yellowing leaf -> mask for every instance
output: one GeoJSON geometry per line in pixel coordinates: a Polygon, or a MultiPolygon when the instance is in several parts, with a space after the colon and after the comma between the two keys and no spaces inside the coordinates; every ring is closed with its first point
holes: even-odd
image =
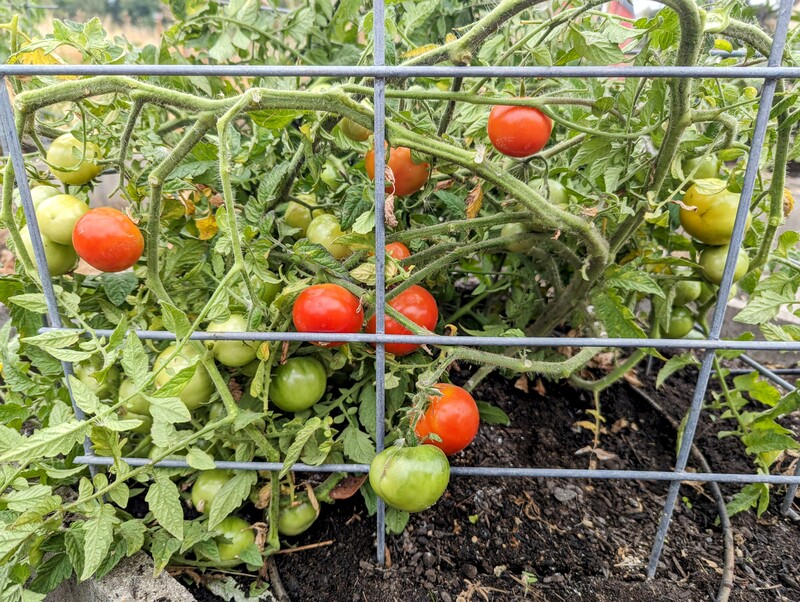
{"type": "Polygon", "coordinates": [[[422,55],[439,47],[435,44],[430,44],[424,46],[413,49],[402,54],[402,58],[413,58],[422,55]]]}
{"type": "Polygon", "coordinates": [[[199,233],[198,236],[201,240],[208,240],[214,237],[218,231],[217,221],[213,213],[205,217],[194,220],[199,233]]]}
{"type": "MultiPolygon", "coordinates": [[[[26,50],[24,45],[16,54],[8,58],[8,64],[37,65],[60,65],[65,63],[54,53],[45,53],[42,48],[37,48],[30,50],[26,50]]],[[[67,75],[58,76],[59,79],[69,80],[77,79],[77,76],[67,75]]]]}
{"type": "Polygon", "coordinates": [[[470,192],[466,200],[466,214],[468,219],[473,219],[478,215],[481,209],[483,200],[483,192],[481,183],[479,182],[470,192]]]}

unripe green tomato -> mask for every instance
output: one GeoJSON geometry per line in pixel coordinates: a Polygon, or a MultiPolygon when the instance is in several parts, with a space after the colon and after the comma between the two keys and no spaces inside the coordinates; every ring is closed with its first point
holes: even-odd
{"type": "Polygon", "coordinates": [[[131,429],[131,432],[139,434],[149,434],[151,430],[153,422],[152,418],[148,415],[140,414],[127,410],[125,405],[118,410],[121,419],[126,420],[140,420],[141,424],[131,429]]]}
{"type": "Polygon", "coordinates": [[[314,218],[310,223],[307,229],[307,237],[310,242],[323,246],[335,259],[342,259],[350,255],[352,251],[349,246],[345,245],[337,244],[333,241],[344,235],[339,220],[334,215],[324,214],[314,218]]]}
{"type": "Polygon", "coordinates": [[[318,516],[318,512],[307,498],[296,500],[293,505],[288,505],[280,508],[277,528],[280,535],[287,536],[295,536],[304,532],[314,523],[318,516]]]}
{"type": "Polygon", "coordinates": [[[325,214],[325,210],[320,208],[314,209],[308,207],[316,207],[317,204],[315,195],[299,194],[297,198],[306,204],[302,204],[295,201],[290,201],[287,205],[284,214],[284,222],[291,227],[299,229],[301,238],[306,236],[308,227],[314,217],[325,214]]]}
{"type": "Polygon", "coordinates": [[[192,487],[191,494],[192,505],[199,513],[209,514],[216,496],[222,488],[233,476],[230,472],[219,469],[201,471],[192,487]]]}
{"type": "Polygon", "coordinates": [[[229,516],[219,523],[214,529],[219,531],[223,534],[214,538],[217,543],[220,559],[222,562],[240,564],[239,556],[246,548],[255,543],[255,535],[253,530],[248,522],[236,516],[229,516]]]}
{"type": "MultiPolygon", "coordinates": [[[[508,223],[503,226],[500,233],[500,237],[506,237],[531,232],[523,223],[508,223]]],[[[511,252],[516,253],[524,253],[533,248],[535,243],[532,241],[519,241],[506,244],[506,249],[511,252]]]]}
{"type": "Polygon", "coordinates": [[[344,118],[339,122],[339,126],[343,134],[350,139],[357,142],[367,141],[372,133],[371,130],[348,118],[344,118]]]}
{"type": "Polygon", "coordinates": [[[40,185],[30,189],[32,201],[35,209],[46,199],[61,194],[61,191],[56,187],[48,185],[40,185]]]}
{"type": "Polygon", "coordinates": [[[664,333],[667,338],[682,338],[693,329],[695,320],[690,311],[684,307],[674,307],[664,333]]]}
{"type": "MultiPolygon", "coordinates": [[[[212,351],[216,360],[227,367],[242,367],[255,359],[259,343],[251,341],[213,341],[212,351]]],[[[243,314],[232,313],[228,319],[223,321],[215,321],[209,324],[206,330],[210,332],[247,332],[247,320],[243,314]]]]}
{"type": "MultiPolygon", "coordinates": [[[[731,238],[740,197],[738,193],[727,190],[727,183],[717,179],[697,180],[686,192],[682,202],[689,208],[681,207],[679,211],[681,224],[688,234],[697,240],[710,245],[723,245],[728,243],[731,238]]],[[[745,229],[749,229],[751,222],[752,216],[748,213],[745,229]]]]}
{"type": "Polygon", "coordinates": [[[683,171],[685,176],[691,176],[691,181],[702,179],[713,179],[718,178],[721,167],[721,162],[719,158],[713,155],[690,158],[683,162],[683,171]]]}
{"type": "MultiPolygon", "coordinates": [[[[142,395],[137,393],[123,405],[131,412],[142,415],[150,416],[150,402],[142,395]]],[[[120,400],[130,397],[135,391],[135,387],[132,380],[124,377],[119,387],[119,396],[120,400]]]]}
{"type": "MultiPolygon", "coordinates": [[[[259,287],[258,292],[261,301],[268,305],[271,304],[278,295],[283,290],[283,282],[271,282],[260,280],[261,283],[259,287]]],[[[279,277],[270,271],[268,275],[276,279],[279,277]]]]}
{"type": "MultiPolygon", "coordinates": [[[[549,178],[547,181],[549,192],[549,196],[548,198],[550,202],[561,207],[568,205],[569,198],[569,194],[566,188],[557,180],[549,178]]],[[[535,180],[531,185],[537,190],[541,190],[543,184],[543,180],[535,180]]]]}
{"type": "Polygon", "coordinates": [[[67,133],[53,140],[47,152],[46,159],[51,173],[59,180],[69,185],[83,185],[96,177],[103,170],[97,162],[103,158],[100,147],[88,140],[85,145],[71,134],[67,133]]]}
{"type": "MultiPolygon", "coordinates": [[[[57,276],[65,274],[75,268],[78,260],[77,254],[71,245],[62,245],[55,242],[46,237],[42,236],[42,241],[49,272],[51,276],[57,276]]],[[[20,231],[20,235],[24,246],[31,260],[35,261],[32,242],[28,226],[24,226],[20,231]]]]}
{"type": "MultiPolygon", "coordinates": [[[[700,254],[699,262],[702,267],[704,276],[710,281],[719,285],[722,281],[729,245],[706,247],[700,254]]],[[[749,257],[744,249],[740,249],[737,256],[733,279],[733,283],[739,281],[747,272],[749,268],[749,257]]]]}
{"type": "Polygon", "coordinates": [[[94,393],[100,397],[107,395],[110,389],[116,386],[119,379],[119,370],[116,366],[112,365],[109,369],[102,384],[96,379],[95,374],[98,370],[89,362],[74,364],[73,369],[75,376],[94,393]]]}
{"type": "MultiPolygon", "coordinates": [[[[190,360],[197,356],[197,352],[191,347],[187,345],[182,348],[181,353],[167,363],[167,359],[173,352],[176,344],[170,344],[157,358],[154,364],[154,369],[157,373],[155,380],[156,389],[162,387],[178,373],[191,364],[190,360]]],[[[198,363],[195,373],[180,393],[179,397],[189,410],[193,410],[203,404],[207,403],[214,390],[213,384],[205,368],[198,363]]]]}
{"type": "Polygon", "coordinates": [[[239,369],[239,372],[245,376],[250,377],[250,378],[254,377],[258,369],[259,363],[260,365],[260,360],[256,359],[249,363],[239,369]]]}
{"type": "Polygon", "coordinates": [[[690,280],[680,280],[675,286],[675,296],[673,300],[673,305],[678,306],[684,306],[691,302],[696,300],[701,294],[702,285],[700,281],[690,280]]]}
{"type": "Polygon", "coordinates": [[[393,446],[376,455],[370,466],[369,477],[370,484],[377,495],[389,505],[399,510],[410,512],[419,512],[428,508],[438,501],[448,485],[450,473],[450,466],[446,456],[442,450],[432,445],[422,445],[415,447],[403,447],[393,446]]]}
{"type": "Polygon", "coordinates": [[[327,384],[327,374],[323,365],[313,357],[305,356],[287,358],[285,363],[276,367],[272,373],[269,393],[271,401],[280,409],[291,412],[299,412],[311,407],[323,397],[327,384]]]}
{"type": "Polygon", "coordinates": [[[65,194],[59,194],[46,199],[41,202],[36,210],[36,216],[40,231],[43,235],[57,243],[64,245],[71,245],[73,232],[75,225],[80,218],[89,211],[89,207],[86,203],[71,195],[65,194]]]}
{"type": "Polygon", "coordinates": [[[342,177],[335,165],[329,161],[327,161],[324,166],[321,172],[320,177],[325,184],[334,189],[338,187],[341,183],[342,177]]]}

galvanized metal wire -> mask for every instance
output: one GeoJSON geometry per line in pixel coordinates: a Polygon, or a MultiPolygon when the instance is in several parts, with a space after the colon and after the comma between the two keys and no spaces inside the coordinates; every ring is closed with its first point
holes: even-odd
{"type": "MultiPolygon", "coordinates": [[[[48,270],[31,196],[13,111],[4,79],[17,76],[85,75],[291,77],[306,76],[373,77],[375,154],[374,187],[375,194],[376,334],[295,333],[291,332],[193,333],[192,340],[325,341],[370,342],[376,345],[375,376],[376,408],[376,452],[384,448],[385,410],[385,343],[398,342],[422,344],[518,347],[557,347],[568,343],[571,347],[689,349],[705,350],[673,471],[593,470],[534,467],[500,467],[452,466],[452,474],[465,477],[604,479],[664,481],[670,484],[647,567],[647,576],[655,576],[682,481],[788,484],[782,511],[793,515],[792,504],[800,478],[800,462],[793,476],[765,474],[695,473],[686,470],[707,389],[716,350],[800,350],[800,342],[720,340],[726,305],[720,302],[715,309],[707,340],[527,337],[464,337],[387,335],[384,331],[385,302],[384,258],[384,192],[386,87],[388,79],[421,77],[604,78],[608,77],[685,78],[727,78],[763,80],[758,112],[735,225],[718,298],[727,299],[732,285],[737,251],[743,242],[747,209],[750,204],[778,78],[800,78],[800,67],[781,66],[792,4],[791,0],[781,0],[773,45],[766,67],[688,67],[640,66],[618,67],[581,66],[559,67],[392,66],[385,64],[385,0],[374,0],[374,53],[372,66],[159,65],[0,65],[0,140],[11,159],[31,237],[36,264],[48,310],[48,326],[41,330],[81,331],[63,326],[48,270]]],[[[327,464],[320,466],[293,464],[293,471],[366,473],[370,466],[362,464],[327,464]]],[[[236,470],[281,470],[281,463],[217,461],[217,467],[236,470]]],[[[379,564],[385,561],[385,505],[378,499],[376,549],[379,564]]],[[[88,439],[84,443],[85,454],[74,459],[76,463],[94,467],[113,464],[113,458],[95,455],[88,439]]],[[[795,386],[746,355],[743,361],[787,391],[793,391],[795,386]]],[[[137,337],[154,340],[174,340],[176,335],[169,332],[137,330],[137,337]]],[[[157,467],[190,468],[185,460],[158,461],[157,467]]],[[[148,458],[123,458],[134,467],[152,463],[148,458]]],[[[73,409],[78,420],[86,417],[72,398],[73,409]]],[[[73,373],[69,362],[61,362],[66,375],[73,373]]],[[[112,331],[98,330],[98,336],[109,336],[112,331]]]]}

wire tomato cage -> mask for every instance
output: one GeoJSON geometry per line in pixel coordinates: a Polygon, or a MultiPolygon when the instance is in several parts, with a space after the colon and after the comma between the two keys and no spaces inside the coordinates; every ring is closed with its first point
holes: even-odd
{"type": "MultiPolygon", "coordinates": [[[[0,141],[11,160],[30,233],[35,260],[47,306],[47,326],[39,331],[83,332],[62,323],[39,232],[6,78],[29,75],[52,76],[62,75],[85,76],[110,75],[144,76],[355,77],[373,78],[374,108],[374,186],[375,208],[383,208],[385,199],[385,128],[387,79],[425,77],[450,78],[476,77],[547,78],[684,78],[759,79],[763,81],[754,131],[734,227],[718,296],[725,300],[731,291],[737,254],[743,242],[747,215],[758,174],[758,160],[763,146],[778,79],[800,79],[800,67],[781,66],[793,0],[781,0],[771,50],[766,67],[607,66],[510,67],[452,66],[399,66],[385,65],[385,0],[374,0],[374,58],[372,66],[154,65],[0,65],[0,141]]],[[[453,466],[450,474],[462,477],[593,479],[661,481],[670,483],[654,539],[646,572],[650,579],[655,576],[682,481],[740,483],[763,483],[788,486],[781,508],[783,515],[800,518],[791,507],[800,481],[800,462],[792,476],[765,474],[688,472],[687,466],[717,350],[765,350],[800,351],[800,342],[720,340],[727,305],[717,303],[707,338],[687,340],[635,338],[568,338],[569,346],[582,348],[683,349],[703,350],[702,360],[673,471],[578,469],[521,467],[453,466]]],[[[301,341],[374,343],[375,347],[376,453],[384,449],[385,423],[385,344],[397,342],[443,346],[456,345],[541,348],[563,346],[564,337],[497,337],[421,335],[391,335],[385,333],[385,232],[383,211],[375,211],[376,330],[374,334],[271,332],[193,332],[190,340],[301,341]]],[[[367,474],[370,465],[349,463],[312,466],[296,462],[290,470],[298,472],[367,474]]],[[[274,471],[284,468],[279,462],[216,461],[218,469],[274,471]]],[[[385,563],[385,504],[377,498],[377,562],[385,563]]],[[[84,441],[84,455],[77,456],[73,462],[94,467],[113,464],[114,459],[95,455],[90,439],[84,441]]],[[[746,355],[739,358],[789,393],[796,387],[746,355]]],[[[189,468],[187,461],[166,459],[154,463],[147,458],[121,458],[132,467],[152,464],[160,467],[189,468]]],[[[135,330],[139,339],[174,340],[177,335],[162,331],[135,330]]],[[[76,419],[86,419],[69,389],[76,419]]],[[[61,362],[65,376],[74,373],[70,362],[61,362]]],[[[112,330],[96,330],[97,336],[110,336],[112,330]]]]}

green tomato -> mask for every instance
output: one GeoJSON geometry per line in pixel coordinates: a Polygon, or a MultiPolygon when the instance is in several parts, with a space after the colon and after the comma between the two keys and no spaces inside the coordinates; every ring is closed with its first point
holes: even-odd
{"type": "Polygon", "coordinates": [[[222,488],[233,476],[230,472],[219,469],[201,471],[192,487],[191,494],[192,505],[199,513],[209,514],[216,496],[222,488]]]}
{"type": "Polygon", "coordinates": [[[362,142],[368,140],[368,139],[372,133],[371,130],[348,118],[344,118],[339,122],[339,126],[343,134],[350,139],[357,142],[362,142]]]}
{"type": "Polygon", "coordinates": [[[691,176],[691,181],[702,179],[713,179],[718,178],[721,167],[721,162],[718,157],[709,154],[708,156],[694,157],[683,162],[683,171],[685,176],[691,176]]]}
{"type": "Polygon", "coordinates": [[[307,227],[307,238],[311,243],[319,244],[329,251],[334,258],[338,259],[342,259],[350,255],[353,251],[347,246],[333,242],[344,234],[339,221],[334,215],[324,214],[314,218],[307,227]]]}
{"type": "MultiPolygon", "coordinates": [[[[77,254],[71,245],[62,245],[55,242],[46,237],[42,236],[42,241],[49,272],[51,276],[57,276],[65,274],[75,268],[78,260],[77,254]]],[[[24,246],[31,260],[35,262],[34,255],[33,246],[28,226],[24,226],[20,231],[20,235],[24,246]]]]}
{"type": "MultiPolygon", "coordinates": [[[[262,302],[268,305],[270,305],[282,290],[284,285],[282,281],[275,282],[271,282],[259,279],[260,285],[258,288],[258,294],[262,302]]],[[[271,272],[268,272],[268,276],[277,280],[279,280],[277,275],[271,272]]]]}
{"type": "MultiPolygon", "coordinates": [[[[255,359],[259,343],[251,341],[214,341],[212,345],[212,351],[217,361],[222,364],[229,367],[242,367],[255,359]]],[[[247,319],[243,314],[232,313],[228,319],[223,321],[213,321],[207,328],[207,332],[247,332],[247,319]]]]}
{"type": "Polygon", "coordinates": [[[439,500],[448,485],[450,473],[449,461],[443,451],[432,445],[421,445],[416,447],[403,447],[393,446],[376,455],[371,464],[369,474],[369,482],[376,494],[389,505],[399,510],[410,512],[417,512],[427,509],[439,500]]]}
{"type": "Polygon", "coordinates": [[[96,177],[102,171],[102,167],[97,162],[102,159],[102,153],[100,147],[87,140],[85,145],[71,134],[67,133],[53,140],[47,152],[46,159],[51,173],[62,182],[71,185],[83,185],[96,177]]]}
{"type": "MultiPolygon", "coordinates": [[[[687,208],[681,207],[679,211],[681,224],[688,234],[697,240],[710,245],[723,245],[728,243],[731,238],[740,197],[738,193],[727,190],[727,183],[717,179],[706,179],[697,181],[687,190],[682,202],[687,208]]],[[[751,222],[751,215],[748,213],[745,229],[749,229],[751,222]]]]}
{"type": "Polygon", "coordinates": [[[61,194],[61,191],[56,187],[48,185],[39,185],[41,186],[36,186],[30,189],[32,201],[35,209],[46,199],[61,194]]]}
{"type": "Polygon", "coordinates": [[[697,299],[697,303],[701,305],[705,304],[712,299],[716,297],[716,293],[712,286],[706,282],[701,282],[701,292],[697,299]]]}
{"type": "Polygon", "coordinates": [[[325,209],[311,209],[308,207],[317,207],[316,196],[307,194],[298,194],[297,198],[306,204],[302,204],[292,200],[288,203],[284,212],[284,220],[286,224],[301,231],[300,237],[306,236],[308,227],[314,217],[325,214],[325,209]]]}
{"type": "Polygon", "coordinates": [[[324,366],[315,358],[307,356],[289,358],[284,364],[278,366],[272,373],[269,393],[271,401],[280,409],[290,412],[299,412],[311,407],[323,397],[327,384],[327,375],[324,366]]]}
{"type": "Polygon", "coordinates": [[[75,377],[77,378],[93,392],[100,397],[106,396],[111,388],[115,386],[119,379],[119,370],[116,366],[112,365],[109,369],[102,383],[98,382],[94,374],[99,371],[90,361],[78,364],[74,364],[73,369],[75,377]]]}
{"type": "MultiPolygon", "coordinates": [[[[173,352],[176,344],[171,344],[158,356],[154,364],[154,369],[157,373],[155,380],[156,389],[162,387],[183,369],[191,365],[191,360],[197,356],[197,352],[191,347],[187,345],[182,348],[181,353],[167,363],[167,359],[173,352]]],[[[180,393],[179,397],[189,410],[193,410],[203,404],[207,403],[214,390],[213,384],[205,368],[198,363],[195,373],[180,393]]]]}
{"type": "MultiPolygon", "coordinates": [[[[561,207],[568,206],[569,194],[566,188],[557,180],[549,178],[547,182],[549,193],[548,199],[551,203],[561,207]]],[[[532,187],[538,191],[543,187],[543,180],[536,180],[531,183],[532,187]]]]}
{"type": "Polygon", "coordinates": [[[320,513],[317,511],[305,495],[291,503],[280,508],[277,528],[280,534],[286,536],[296,536],[306,531],[315,521],[320,513]]]}
{"type": "Polygon", "coordinates": [[[341,183],[342,178],[340,173],[336,167],[331,161],[327,161],[324,166],[321,172],[320,177],[325,184],[334,189],[338,188],[341,183]]]}
{"type": "MultiPolygon", "coordinates": [[[[123,405],[129,411],[137,414],[150,416],[150,403],[142,394],[136,394],[123,405]]],[[[119,389],[119,396],[120,400],[130,397],[135,391],[135,387],[132,380],[124,378],[120,384],[119,389]]]]}
{"type": "MultiPolygon", "coordinates": [[[[729,245],[706,247],[700,254],[699,263],[701,264],[704,276],[710,281],[719,285],[722,281],[723,274],[729,245]]],[[[741,279],[747,272],[749,268],[749,257],[744,249],[740,249],[737,256],[733,280],[734,283],[741,279]]]]}
{"type": "Polygon", "coordinates": [[[239,556],[246,548],[255,543],[255,535],[253,530],[248,522],[236,516],[229,516],[219,523],[215,528],[216,531],[220,531],[221,535],[215,537],[221,562],[229,563],[228,566],[234,566],[241,563],[239,556]]]}
{"type": "Polygon", "coordinates": [[[694,318],[689,310],[684,307],[674,307],[664,333],[667,338],[682,338],[692,330],[695,322],[694,318]]]}
{"type": "MultiPolygon", "coordinates": [[[[531,232],[523,223],[508,223],[503,226],[500,233],[501,237],[511,236],[531,232]]],[[[533,248],[535,244],[534,241],[519,241],[506,244],[506,249],[511,252],[516,253],[524,253],[533,248]]]]}
{"type": "Polygon", "coordinates": [[[673,300],[673,305],[678,306],[684,306],[700,297],[702,290],[701,282],[693,280],[680,280],[675,286],[675,296],[673,300]]]}
{"type": "Polygon", "coordinates": [[[42,201],[36,210],[36,217],[41,233],[52,241],[64,245],[72,245],[72,235],[75,225],[80,218],[89,211],[89,207],[86,203],[71,195],[65,194],[58,194],[42,201]]]}
{"type": "Polygon", "coordinates": [[[121,419],[128,420],[137,420],[142,421],[140,425],[130,429],[131,432],[139,434],[149,434],[151,430],[153,422],[152,418],[148,415],[140,414],[130,411],[124,406],[118,409],[118,411],[121,419]]]}

